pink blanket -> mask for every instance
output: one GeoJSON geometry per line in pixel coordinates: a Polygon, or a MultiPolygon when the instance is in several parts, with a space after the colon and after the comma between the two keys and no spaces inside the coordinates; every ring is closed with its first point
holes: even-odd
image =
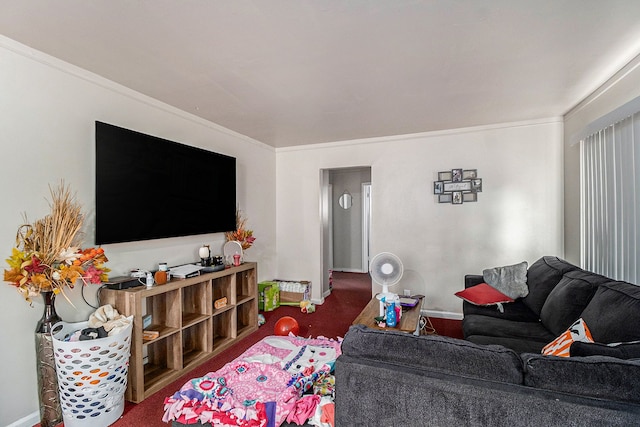
{"type": "Polygon", "coordinates": [[[303,402],[307,403],[309,398],[302,399],[302,393],[310,389],[316,381],[324,381],[326,376],[332,369],[336,358],[340,353],[340,341],[321,338],[308,339],[291,336],[287,337],[271,336],[263,339],[248,349],[240,356],[217,371],[208,373],[204,377],[191,379],[175,394],[165,399],[163,421],[168,422],[174,420],[184,424],[192,424],[198,422],[224,426],[278,426],[297,411],[303,402]]]}

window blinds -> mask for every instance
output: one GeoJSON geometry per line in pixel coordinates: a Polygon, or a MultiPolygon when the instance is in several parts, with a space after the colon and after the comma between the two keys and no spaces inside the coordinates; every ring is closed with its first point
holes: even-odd
{"type": "Polygon", "coordinates": [[[639,284],[640,276],[640,197],[638,193],[640,189],[640,114],[635,113],[588,136],[581,141],[581,228],[582,234],[581,261],[583,268],[617,279],[639,284]]]}

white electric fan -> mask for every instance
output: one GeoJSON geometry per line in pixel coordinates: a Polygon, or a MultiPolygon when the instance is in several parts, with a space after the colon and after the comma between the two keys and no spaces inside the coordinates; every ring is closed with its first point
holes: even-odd
{"type": "Polygon", "coordinates": [[[396,296],[396,294],[390,292],[389,288],[395,285],[401,280],[403,273],[403,265],[400,259],[395,254],[387,252],[383,252],[374,256],[370,264],[370,273],[373,280],[374,281],[382,286],[382,293],[377,295],[378,300],[384,298],[387,300],[393,300],[396,296]]]}

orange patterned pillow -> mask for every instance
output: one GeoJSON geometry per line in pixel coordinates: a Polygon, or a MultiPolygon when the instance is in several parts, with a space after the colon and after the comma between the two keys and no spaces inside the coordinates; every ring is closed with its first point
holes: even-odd
{"type": "Polygon", "coordinates": [[[563,333],[553,341],[545,346],[542,350],[542,354],[547,355],[551,355],[565,357],[569,357],[571,344],[575,341],[591,343],[594,342],[588,327],[582,318],[580,318],[575,322],[563,333]]]}

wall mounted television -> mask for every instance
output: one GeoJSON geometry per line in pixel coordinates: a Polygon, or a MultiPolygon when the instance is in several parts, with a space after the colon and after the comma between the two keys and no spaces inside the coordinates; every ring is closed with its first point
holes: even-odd
{"type": "Polygon", "coordinates": [[[96,121],[95,136],[95,156],[96,173],[95,244],[106,244],[195,235],[236,230],[236,158],[96,121]]]}

